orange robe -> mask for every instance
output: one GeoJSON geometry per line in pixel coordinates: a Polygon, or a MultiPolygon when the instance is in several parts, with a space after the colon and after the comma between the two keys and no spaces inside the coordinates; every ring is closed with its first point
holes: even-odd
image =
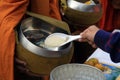
{"type": "Polygon", "coordinates": [[[100,21],[100,28],[106,30],[106,31],[110,31],[110,32],[114,30],[115,29],[120,29],[120,10],[115,10],[112,6],[110,2],[110,0],[101,0],[103,11],[103,15],[101,20],[100,21]]]}
{"type": "MultiPolygon", "coordinates": [[[[29,2],[29,0],[0,0],[0,80],[14,80],[13,78],[14,72],[13,74],[14,70],[14,66],[13,68],[14,62],[14,58],[15,42],[15,34],[14,29],[15,27],[19,22],[25,13],[27,7],[29,2]]],[[[38,4],[43,6],[44,7],[39,7],[40,11],[41,14],[41,12],[43,13],[47,13],[44,15],[49,14],[46,16],[50,16],[52,17],[60,20],[61,19],[58,8],[58,0],[40,0],[38,1],[42,2],[38,4]],[[45,1],[49,1],[47,2],[50,3],[45,5],[50,5],[48,7],[44,6],[45,2],[45,1]],[[46,10],[47,8],[48,12],[44,12],[44,10],[46,10]]],[[[35,1],[37,0],[33,0],[33,2],[35,1]]],[[[38,11],[37,11],[38,13],[40,12],[38,11]]],[[[31,3],[34,4],[36,3],[31,3]]]]}
{"type": "Polygon", "coordinates": [[[59,0],[31,0],[31,6],[30,4],[31,8],[32,12],[33,12],[44,15],[51,17],[56,19],[61,20],[61,17],[59,9],[59,0]]]}
{"type": "Polygon", "coordinates": [[[14,57],[15,41],[15,36],[14,29],[15,27],[21,19],[26,10],[27,4],[28,4],[28,0],[1,0],[0,3],[0,80],[13,80],[13,76],[14,68],[13,69],[14,61],[14,57]]]}
{"type": "MultiPolygon", "coordinates": [[[[61,18],[60,12],[60,10],[59,7],[60,9],[59,4],[59,0],[31,0],[31,5],[30,3],[31,10],[32,12],[40,14],[54,18],[59,20],[63,20],[61,18]],[[34,4],[33,5],[33,3],[34,3],[34,4]]],[[[49,76],[44,76],[43,79],[45,80],[49,80],[49,76]]]]}

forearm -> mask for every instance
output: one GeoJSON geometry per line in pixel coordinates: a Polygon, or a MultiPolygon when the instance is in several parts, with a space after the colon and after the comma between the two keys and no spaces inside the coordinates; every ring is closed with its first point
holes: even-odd
{"type": "Polygon", "coordinates": [[[110,33],[108,32],[103,31],[105,30],[99,30],[96,34],[94,40],[95,44],[100,48],[105,51],[105,47],[104,49],[105,45],[109,39],[110,35],[110,33]]]}
{"type": "Polygon", "coordinates": [[[111,56],[112,61],[116,62],[120,62],[120,33],[119,32],[115,33],[109,33],[102,30],[100,30],[100,32],[99,30],[95,36],[95,39],[94,40],[97,46],[103,50],[109,53],[110,53],[110,58],[111,56]]]}

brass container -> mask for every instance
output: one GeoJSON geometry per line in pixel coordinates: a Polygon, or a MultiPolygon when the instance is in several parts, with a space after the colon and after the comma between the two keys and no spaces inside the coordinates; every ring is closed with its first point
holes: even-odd
{"type": "MultiPolygon", "coordinates": [[[[66,18],[67,19],[70,21],[72,21],[70,22],[74,24],[85,25],[89,25],[97,23],[101,18],[102,14],[102,10],[101,5],[97,0],[93,0],[95,3],[95,5],[91,5],[85,4],[86,1],[90,1],[88,0],[78,0],[80,1],[76,0],[66,0],[68,1],[61,3],[64,4],[62,8],[63,8],[63,13],[65,14],[63,14],[66,18]]],[[[65,0],[61,0],[63,1],[65,0]]]]}
{"type": "Polygon", "coordinates": [[[61,32],[65,33],[70,34],[70,31],[68,26],[65,22],[59,21],[55,19],[40,15],[34,14],[40,17],[39,18],[31,17],[24,20],[23,21],[21,24],[20,29],[18,31],[18,39],[16,41],[16,54],[18,58],[26,62],[27,62],[27,67],[31,72],[42,75],[49,75],[52,69],[62,64],[65,64],[70,62],[73,54],[73,48],[72,43],[67,44],[64,48],[58,49],[57,51],[51,50],[49,50],[45,48],[41,45],[40,44],[43,44],[40,42],[44,41],[44,40],[48,35],[53,33],[56,32],[61,32]],[[26,32],[28,32],[30,33],[30,37],[28,34],[26,36],[26,32]],[[36,32],[39,31],[39,33],[36,32]],[[31,33],[34,32],[36,33],[31,33]],[[38,46],[38,42],[39,44],[38,46]]]}

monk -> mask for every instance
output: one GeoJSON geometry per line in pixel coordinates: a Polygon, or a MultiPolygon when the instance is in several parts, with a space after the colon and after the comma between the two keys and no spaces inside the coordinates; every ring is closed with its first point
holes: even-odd
{"type": "MultiPolygon", "coordinates": [[[[15,30],[13,30],[17,27],[16,26],[21,20],[27,9],[29,2],[29,0],[0,0],[0,31],[1,29],[0,34],[0,45],[1,43],[0,48],[0,80],[14,80],[14,58],[15,50],[14,52],[15,48],[15,30]]],[[[58,0],[31,0],[31,6],[33,6],[33,7],[30,9],[34,12],[46,15],[46,16],[50,16],[59,20],[61,20],[60,12],[59,11],[58,0]],[[36,5],[40,5],[39,6],[39,8],[37,8],[38,6],[34,6],[36,5]]]]}

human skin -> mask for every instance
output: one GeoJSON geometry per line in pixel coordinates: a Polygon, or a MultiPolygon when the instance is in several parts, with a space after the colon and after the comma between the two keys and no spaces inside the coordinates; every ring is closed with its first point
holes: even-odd
{"type": "Polygon", "coordinates": [[[96,48],[96,46],[94,42],[94,39],[95,35],[99,29],[97,26],[93,25],[89,27],[81,33],[79,34],[83,37],[77,41],[83,42],[87,42],[94,48],[96,48]]]}

